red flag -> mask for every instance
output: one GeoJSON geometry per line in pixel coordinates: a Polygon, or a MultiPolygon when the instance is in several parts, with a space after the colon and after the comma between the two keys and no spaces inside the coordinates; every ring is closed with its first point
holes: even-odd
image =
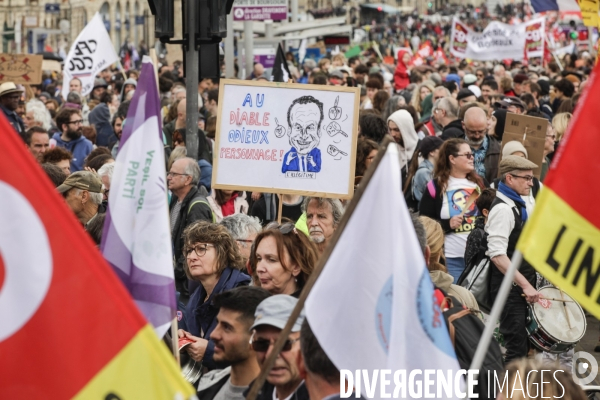
{"type": "Polygon", "coordinates": [[[173,398],[176,393],[189,396],[194,392],[183,380],[173,360],[136,307],[120,282],[84,230],[4,117],[0,115],[0,146],[2,153],[0,160],[0,310],[0,368],[1,374],[0,399],[24,399],[108,398],[111,392],[122,398],[173,398]]]}

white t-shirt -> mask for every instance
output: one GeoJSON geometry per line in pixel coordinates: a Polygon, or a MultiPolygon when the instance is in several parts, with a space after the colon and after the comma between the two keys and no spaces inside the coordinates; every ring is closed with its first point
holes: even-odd
{"type": "MultiPolygon", "coordinates": [[[[478,185],[466,179],[460,179],[450,176],[445,194],[443,198],[443,203],[440,215],[440,219],[449,219],[460,214],[468,199],[478,185]]],[[[465,212],[462,224],[451,233],[447,233],[445,237],[445,254],[446,258],[463,258],[465,250],[468,235],[475,226],[475,218],[478,211],[474,202],[471,207],[465,212]]]]}

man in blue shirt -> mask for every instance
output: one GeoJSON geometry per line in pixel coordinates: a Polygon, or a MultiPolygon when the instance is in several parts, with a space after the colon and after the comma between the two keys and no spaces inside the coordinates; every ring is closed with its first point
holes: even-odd
{"type": "Polygon", "coordinates": [[[83,132],[83,119],[81,113],[78,109],[70,108],[63,108],[58,114],[56,118],[57,126],[61,132],[56,132],[53,137],[59,147],[65,148],[72,153],[73,157],[71,164],[71,172],[82,171],[85,159],[92,150],[93,146],[91,142],[86,138],[82,136],[83,132]]]}
{"type": "Polygon", "coordinates": [[[6,82],[0,85],[0,108],[9,122],[22,139],[26,142],[25,127],[23,121],[20,116],[16,113],[23,90],[18,88],[13,82],[6,82]]]}
{"type": "Polygon", "coordinates": [[[319,145],[321,134],[321,124],[323,120],[323,103],[311,96],[303,96],[293,101],[288,110],[287,118],[289,127],[288,132],[289,142],[292,147],[284,156],[282,167],[282,174],[288,171],[309,172],[319,172],[321,169],[321,153],[317,146],[319,145]]]}

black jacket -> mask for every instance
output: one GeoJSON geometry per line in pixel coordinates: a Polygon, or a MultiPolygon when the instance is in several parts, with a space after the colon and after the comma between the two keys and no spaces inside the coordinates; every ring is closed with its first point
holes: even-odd
{"type": "Polygon", "coordinates": [[[458,119],[451,122],[444,127],[442,131],[441,137],[444,141],[449,139],[456,138],[463,138],[464,140],[465,134],[462,125],[462,121],[458,119]]]}
{"type": "MultiPolygon", "coordinates": [[[[172,238],[173,252],[175,264],[175,272],[176,288],[180,293],[180,298],[186,304],[190,294],[187,285],[187,279],[183,267],[184,258],[183,251],[183,232],[186,227],[192,223],[201,220],[213,222],[212,210],[206,198],[200,195],[197,187],[192,187],[190,191],[183,200],[176,224],[173,230],[172,238]]],[[[170,212],[177,202],[177,197],[173,195],[169,208],[170,212]]]]}
{"type": "Polygon", "coordinates": [[[96,145],[104,147],[112,147],[118,140],[112,128],[110,121],[110,112],[106,103],[100,103],[89,113],[89,121],[91,125],[95,126],[97,134],[96,145]]]}
{"type": "Polygon", "coordinates": [[[0,105],[0,109],[4,114],[9,123],[12,125],[16,133],[26,142],[26,132],[25,127],[23,121],[19,115],[15,112],[10,110],[2,105],[0,105]]]}
{"type": "Polygon", "coordinates": [[[488,149],[484,159],[485,177],[486,185],[489,185],[488,182],[491,182],[498,177],[500,157],[501,147],[501,143],[494,138],[488,135],[488,149]]]}
{"type": "MultiPolygon", "coordinates": [[[[273,400],[273,395],[274,386],[267,381],[265,381],[256,398],[256,400],[273,400]]],[[[299,388],[295,391],[290,400],[310,400],[309,394],[304,382],[303,382],[299,388]]],[[[244,392],[244,396],[247,396],[254,383],[254,380],[249,386],[248,390],[244,392]]]]}

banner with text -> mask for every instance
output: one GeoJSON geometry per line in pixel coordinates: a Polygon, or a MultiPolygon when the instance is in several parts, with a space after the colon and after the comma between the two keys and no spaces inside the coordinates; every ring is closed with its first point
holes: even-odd
{"type": "Polygon", "coordinates": [[[477,60],[526,59],[543,56],[545,18],[538,18],[519,24],[510,25],[493,21],[481,32],[475,32],[457,18],[453,18],[450,51],[456,57],[477,60]]]}
{"type": "Polygon", "coordinates": [[[352,88],[275,83],[262,83],[232,80],[221,80],[212,183],[214,188],[258,191],[274,193],[305,194],[309,193],[326,197],[351,198],[353,191],[358,119],[359,93],[358,88],[352,88]]]}

